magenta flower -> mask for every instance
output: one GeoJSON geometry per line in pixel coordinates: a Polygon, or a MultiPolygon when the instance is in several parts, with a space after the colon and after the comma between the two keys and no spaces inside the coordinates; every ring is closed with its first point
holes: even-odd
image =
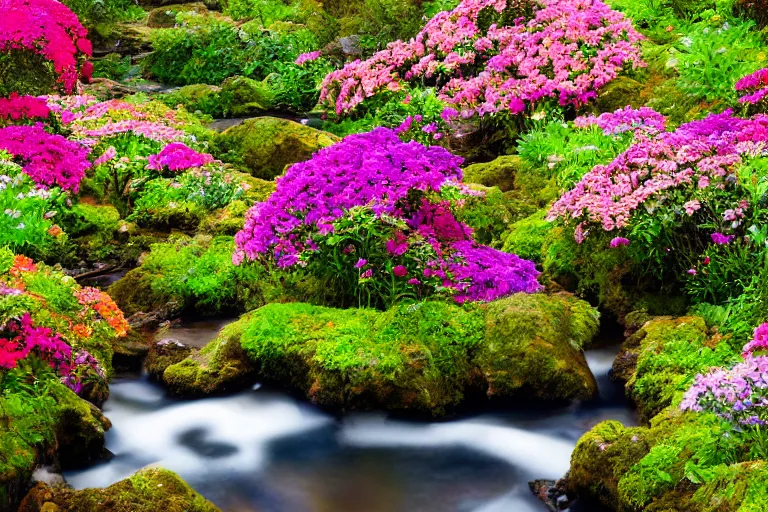
{"type": "Polygon", "coordinates": [[[610,248],[616,248],[620,246],[627,246],[630,244],[630,240],[626,238],[622,237],[614,237],[610,242],[610,248]]]}
{"type": "Polygon", "coordinates": [[[746,344],[743,348],[742,357],[746,358],[752,355],[757,355],[761,354],[765,356],[765,352],[768,351],[768,323],[763,323],[755,329],[753,336],[753,340],[746,344]]]}
{"type": "Polygon", "coordinates": [[[725,235],[719,232],[711,233],[711,238],[713,242],[718,245],[724,245],[730,243],[734,237],[734,235],[725,235]]]}
{"type": "Polygon", "coordinates": [[[295,62],[296,65],[301,65],[307,62],[310,62],[318,59],[321,55],[321,51],[313,51],[315,52],[310,52],[299,55],[295,62]]]}
{"type": "Polygon", "coordinates": [[[361,278],[365,279],[373,277],[372,276],[372,269],[368,269],[361,274],[361,278]]]}
{"type": "Polygon", "coordinates": [[[688,270],[687,269],[687,273],[691,275],[695,275],[697,274],[697,270],[693,268],[692,268],[688,270]]]}
{"type": "Polygon", "coordinates": [[[183,171],[192,168],[200,167],[214,161],[213,157],[209,154],[199,153],[180,142],[175,142],[165,146],[160,153],[149,156],[147,168],[160,171],[166,168],[172,171],[183,171]]]}
{"type": "Polygon", "coordinates": [[[359,258],[354,267],[359,269],[363,267],[367,264],[367,260],[362,258],[359,258]]]}
{"type": "Polygon", "coordinates": [[[403,277],[407,275],[408,271],[406,267],[402,265],[398,265],[393,268],[393,274],[397,277],[403,277]]]}

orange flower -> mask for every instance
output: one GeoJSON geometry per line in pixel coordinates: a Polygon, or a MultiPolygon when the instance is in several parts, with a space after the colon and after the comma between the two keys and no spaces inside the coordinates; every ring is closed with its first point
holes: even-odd
{"type": "Polygon", "coordinates": [[[63,232],[61,228],[58,225],[54,224],[48,229],[47,233],[52,236],[55,237],[59,237],[63,232]]]}
{"type": "Polygon", "coordinates": [[[15,256],[13,265],[10,270],[10,274],[14,276],[18,276],[24,272],[35,272],[37,269],[35,265],[33,260],[25,256],[21,255],[15,256]]]}
{"type": "Polygon", "coordinates": [[[73,333],[80,338],[86,339],[90,337],[93,331],[92,328],[84,324],[77,324],[73,326],[73,333]]]}

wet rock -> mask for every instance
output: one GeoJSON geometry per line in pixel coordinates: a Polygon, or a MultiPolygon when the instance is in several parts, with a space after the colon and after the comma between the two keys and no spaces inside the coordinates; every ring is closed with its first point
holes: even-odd
{"type": "Polygon", "coordinates": [[[567,488],[567,484],[566,480],[562,479],[557,481],[549,480],[536,480],[529,482],[529,487],[533,494],[543,502],[549,511],[554,512],[560,512],[568,510],[572,502],[566,494],[567,488]]]}
{"type": "Polygon", "coordinates": [[[240,124],[225,131],[217,137],[217,142],[221,158],[241,165],[255,177],[270,180],[281,174],[287,165],[309,159],[315,151],[337,142],[339,138],[332,134],[311,128],[289,120],[270,117],[262,117],[247,120],[240,124]]]}
{"type": "Polygon", "coordinates": [[[161,510],[171,512],[216,512],[220,510],[196,492],[176,474],[165,469],[150,468],[141,470],[132,476],[103,489],[90,489],[76,490],[63,486],[49,486],[43,483],[38,483],[23,500],[18,512],[38,512],[47,511],[74,512],[97,511],[124,512],[155,512],[161,510]]]}
{"type": "Polygon", "coordinates": [[[115,81],[105,78],[93,78],[89,84],[83,86],[83,93],[94,96],[98,99],[102,101],[113,99],[118,99],[128,95],[135,94],[138,90],[115,81]]]}
{"type": "Polygon", "coordinates": [[[113,53],[117,53],[123,55],[134,55],[145,52],[151,51],[152,47],[151,40],[151,34],[153,29],[142,23],[119,23],[115,24],[101,24],[96,26],[89,34],[94,47],[94,55],[98,56],[113,53]]]}
{"type": "Polygon", "coordinates": [[[145,365],[147,371],[150,377],[154,379],[159,379],[167,367],[173,364],[180,362],[191,354],[192,349],[174,338],[167,337],[163,337],[151,345],[145,365]]]}

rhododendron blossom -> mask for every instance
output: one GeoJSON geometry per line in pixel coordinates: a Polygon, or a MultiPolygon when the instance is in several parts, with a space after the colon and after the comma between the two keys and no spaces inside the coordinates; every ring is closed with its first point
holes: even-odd
{"type": "Polygon", "coordinates": [[[441,99],[456,106],[464,117],[502,112],[521,113],[528,105],[552,98],[561,105],[581,105],[594,98],[598,90],[617,76],[625,66],[644,66],[637,43],[642,37],[625,17],[599,0],[541,0],[535,2],[531,19],[519,18],[510,25],[502,26],[492,23],[485,33],[479,29],[481,13],[514,11],[514,5],[506,0],[462,0],[454,10],[437,13],[411,41],[395,41],[365,61],[357,60],[328,75],[323,82],[320,101],[334,109],[337,115],[349,113],[364,101],[380,92],[400,90],[403,80],[436,83],[441,99]]]}
{"type": "Polygon", "coordinates": [[[763,68],[755,72],[740,79],[735,85],[735,90],[748,93],[740,97],[739,100],[741,103],[754,104],[758,103],[768,96],[768,68],[763,68]]]}
{"type": "MultiPolygon", "coordinates": [[[[0,52],[27,51],[40,55],[50,61],[64,91],[69,93],[74,90],[80,73],[79,63],[92,54],[92,46],[87,37],[87,30],[82,26],[77,17],[67,6],[55,0],[0,0],[0,11],[2,18],[0,25],[0,52]]],[[[90,79],[89,71],[93,68],[84,66],[82,70],[86,79],[90,79]]]]}

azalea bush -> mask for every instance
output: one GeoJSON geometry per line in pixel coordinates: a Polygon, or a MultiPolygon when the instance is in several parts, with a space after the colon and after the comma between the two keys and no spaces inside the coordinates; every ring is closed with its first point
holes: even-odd
{"type": "MultiPolygon", "coordinates": [[[[88,81],[92,72],[92,65],[86,59],[91,56],[92,48],[85,29],[76,16],[67,6],[55,0],[1,0],[0,10],[3,14],[3,22],[0,28],[0,53],[8,54],[0,63],[0,74],[11,83],[0,84],[0,97],[15,92],[27,92],[17,87],[26,85],[16,83],[15,74],[24,74],[24,56],[19,56],[17,60],[21,65],[14,69],[14,54],[27,53],[42,57],[56,78],[58,87],[68,93],[72,93],[81,74],[88,81]]],[[[26,84],[37,87],[41,84],[26,84]]]]}
{"type": "Polygon", "coordinates": [[[548,100],[563,106],[580,106],[596,96],[598,90],[613,79],[626,67],[638,67],[643,65],[637,44],[641,37],[629,20],[600,1],[542,0],[530,4],[500,0],[464,0],[455,9],[436,14],[412,40],[394,42],[365,61],[357,60],[328,75],[322,85],[321,102],[337,115],[342,116],[363,108],[370,97],[399,91],[405,83],[418,81],[436,85],[441,99],[455,106],[465,117],[505,112],[518,115],[533,104],[548,100]]]}
{"type": "Polygon", "coordinates": [[[120,310],[108,295],[96,289],[80,287],[72,278],[21,255],[15,255],[7,249],[0,247],[0,386],[23,375],[33,378],[47,378],[51,372],[67,386],[79,393],[97,381],[103,383],[111,366],[111,341],[127,333],[128,325],[120,310]]]}
{"type": "Polygon", "coordinates": [[[536,269],[532,262],[480,245],[473,241],[471,228],[456,219],[454,210],[471,192],[461,185],[461,159],[436,146],[426,147],[415,142],[402,142],[393,130],[379,128],[368,133],[349,136],[339,143],[319,151],[309,161],[293,164],[277,182],[277,189],[266,202],[257,204],[247,213],[244,228],[235,236],[236,250],[232,260],[238,265],[247,259],[288,269],[303,270],[335,284],[346,296],[342,302],[381,307],[402,300],[422,297],[438,293],[454,296],[457,301],[490,300],[516,292],[533,292],[539,289],[536,269]]]}

